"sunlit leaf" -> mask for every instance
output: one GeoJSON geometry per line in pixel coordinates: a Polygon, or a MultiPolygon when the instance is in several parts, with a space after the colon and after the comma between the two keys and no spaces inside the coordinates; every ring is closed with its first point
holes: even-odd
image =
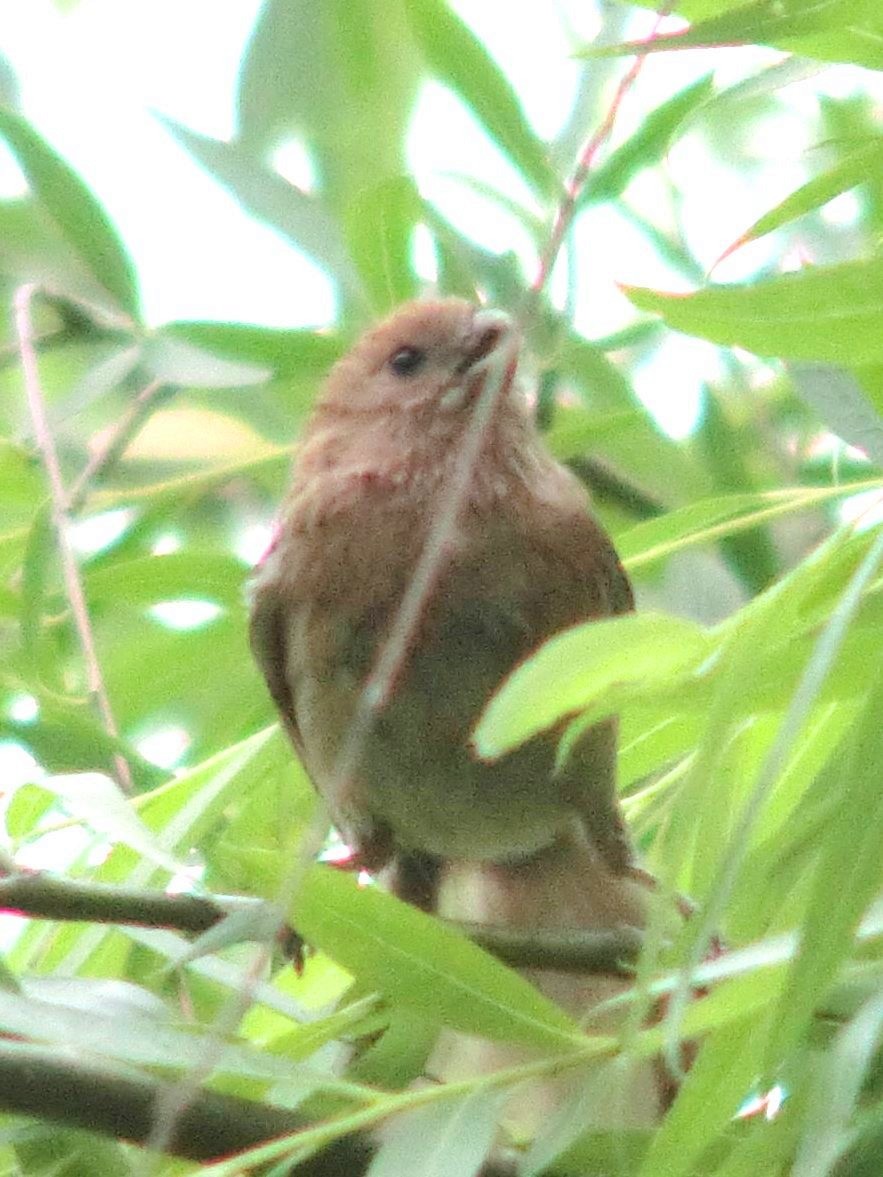
{"type": "Polygon", "coordinates": [[[662,315],[669,327],[725,345],[736,345],[759,354],[795,359],[818,360],[844,365],[875,362],[883,358],[883,264],[878,256],[861,261],[809,268],[752,285],[709,287],[692,295],[670,294],[637,287],[624,287],[624,291],[637,308],[662,315]]]}
{"type": "Polygon", "coordinates": [[[883,136],[862,145],[821,175],[814,177],[753,223],[722,255],[720,261],[743,245],[759,238],[824,205],[840,194],[864,182],[870,174],[883,166],[883,136]]]}
{"type": "Polygon", "coordinates": [[[472,1177],[477,1174],[492,1145],[497,1129],[497,1116],[501,1101],[500,1092],[483,1092],[479,1091],[409,1112],[395,1119],[387,1136],[368,1169],[367,1177],[397,1177],[406,1172],[426,1177],[472,1177]]]}
{"type": "Polygon", "coordinates": [[[255,153],[240,142],[227,143],[201,135],[163,116],[160,121],[177,140],[225,187],[231,190],[248,212],[274,227],[313,260],[328,270],[344,288],[356,297],[361,298],[358,277],[348,254],[339,225],[320,199],[297,188],[263,163],[255,153]]]}
{"type": "Polygon", "coordinates": [[[444,1024],[464,1031],[551,1048],[573,1045],[574,1025],[564,1012],[517,975],[448,927],[373,887],[361,888],[338,872],[324,868],[309,873],[294,903],[293,921],[310,943],[317,945],[369,986],[380,990],[390,1001],[403,1003],[444,1024]]]}
{"type": "Polygon", "coordinates": [[[163,327],[161,332],[184,340],[206,351],[262,369],[270,368],[281,374],[293,373],[319,376],[324,374],[341,354],[342,346],[338,337],[331,333],[303,330],[282,330],[237,323],[193,322],[172,322],[163,327]]]}
{"type": "Polygon", "coordinates": [[[829,428],[846,442],[863,450],[876,465],[883,467],[883,417],[869,401],[860,385],[850,373],[841,369],[820,365],[792,364],[790,368],[796,391],[812,408],[829,428]]]}
{"type": "Polygon", "coordinates": [[[659,162],[683,124],[711,97],[714,87],[712,75],[706,75],[677,93],[647,115],[636,132],[615,150],[596,168],[590,173],[579,200],[580,207],[590,203],[613,199],[621,194],[636,175],[642,170],[659,162]]]}
{"type": "Polygon", "coordinates": [[[0,108],[0,133],[13,151],[33,190],[96,279],[131,317],[137,319],[139,312],[139,301],[134,269],[115,229],[100,204],[83,181],[22,117],[7,109],[0,108]]]}
{"type": "Polygon", "coordinates": [[[494,758],[551,726],[565,716],[595,703],[604,706],[619,685],[671,679],[697,666],[711,652],[708,637],[699,626],[671,617],[646,613],[576,626],[549,641],[509,677],[483,714],[473,736],[480,755],[494,758]]]}
{"type": "Polygon", "coordinates": [[[771,44],[823,60],[850,61],[877,69],[883,64],[880,37],[883,32],[883,18],[875,0],[752,0],[719,7],[683,4],[684,15],[708,16],[683,32],[657,36],[652,42],[629,42],[618,45],[587,48],[584,52],[587,56],[616,55],[626,53],[648,53],[700,47],[759,44],[771,44]]]}
{"type": "Polygon", "coordinates": [[[554,190],[555,180],[544,147],[530,127],[515,91],[482,43],[448,6],[439,0],[406,0],[406,6],[415,36],[431,70],[466,102],[476,117],[537,192],[547,196],[554,190]]]}

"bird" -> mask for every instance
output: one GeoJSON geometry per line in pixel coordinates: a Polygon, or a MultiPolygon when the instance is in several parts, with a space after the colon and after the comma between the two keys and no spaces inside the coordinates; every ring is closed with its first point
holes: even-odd
{"type": "Polygon", "coordinates": [[[375,873],[389,867],[397,895],[431,911],[440,864],[453,862],[498,863],[507,869],[562,844],[577,843],[598,862],[601,877],[640,874],[616,788],[616,718],[605,719],[582,732],[562,764],[557,752],[561,729],[543,733],[493,762],[480,758],[472,741],[473,726],[504,679],[550,637],[574,625],[629,613],[635,607],[632,588],[609,536],[591,511],[586,490],[573,473],[554,458],[536,426],[524,377],[520,329],[509,315],[456,297],[407,302],[364,333],[329,373],[304,430],[273,541],[253,574],[250,590],[250,643],[286,732],[356,863],[375,873]],[[519,369],[494,402],[453,526],[437,554],[437,571],[385,696],[373,709],[348,764],[345,752],[369,678],[390,636],[445,495],[455,479],[476,406],[492,371],[499,375],[510,362],[519,369]]]}

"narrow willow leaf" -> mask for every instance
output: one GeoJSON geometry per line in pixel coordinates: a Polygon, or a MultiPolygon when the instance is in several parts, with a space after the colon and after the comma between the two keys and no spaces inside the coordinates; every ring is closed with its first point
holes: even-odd
{"type": "Polygon", "coordinates": [[[846,370],[822,365],[789,364],[795,391],[813,409],[828,428],[849,444],[862,449],[876,465],[883,467],[883,415],[877,411],[854,376],[846,370]]]}
{"type": "Polygon", "coordinates": [[[714,1143],[732,1119],[756,1078],[759,1054],[763,1044],[765,1025],[752,1010],[749,1016],[717,1031],[704,1042],[671,1110],[651,1144],[637,1177],[684,1177],[696,1173],[696,1162],[703,1152],[714,1143]]]}
{"type": "Polygon", "coordinates": [[[650,41],[629,42],[612,46],[590,47],[582,51],[583,56],[608,56],[626,54],[642,54],[701,47],[761,44],[796,47],[793,43],[798,42],[803,53],[812,56],[814,47],[822,59],[830,59],[830,50],[826,53],[826,38],[837,34],[846,26],[868,40],[868,49],[873,49],[873,40],[883,32],[883,18],[875,0],[755,0],[739,4],[718,15],[711,16],[682,32],[659,36],[650,41]]]}
{"type": "Polygon", "coordinates": [[[168,384],[194,388],[234,388],[260,384],[267,381],[271,374],[269,369],[251,364],[224,358],[191,343],[162,334],[158,334],[148,340],[144,348],[143,358],[145,366],[154,378],[168,384]]]}
{"type": "Polygon", "coordinates": [[[240,605],[246,571],[241,562],[232,556],[217,552],[188,551],[119,560],[88,571],[85,580],[88,599],[92,605],[124,604],[138,606],[187,597],[212,599],[227,605],[240,605]]]}
{"type": "Polygon", "coordinates": [[[43,609],[47,583],[49,565],[54,553],[54,534],[50,508],[47,502],[35,513],[28,537],[27,546],[22,567],[22,585],[20,623],[22,646],[27,659],[36,665],[43,609]]]}
{"type": "Polygon", "coordinates": [[[883,167],[883,136],[863,145],[848,155],[825,173],[810,180],[757,220],[731,245],[722,254],[717,264],[748,242],[754,241],[804,215],[823,206],[840,194],[867,180],[868,176],[883,167]]]}
{"type": "Polygon", "coordinates": [[[21,167],[35,195],[58,225],[67,241],[74,249],[97,281],[134,320],[139,316],[139,300],[134,268],[110,219],[84,182],[20,115],[0,106],[0,135],[5,139],[21,167]]]}
{"type": "Polygon", "coordinates": [[[397,305],[414,297],[419,293],[419,285],[412,261],[412,235],[421,213],[422,203],[413,181],[408,177],[401,176],[388,179],[364,189],[346,211],[345,230],[350,253],[359,271],[375,315],[385,314],[397,305]]]}
{"type": "Polygon", "coordinates": [[[166,324],[159,333],[169,335],[226,358],[274,370],[279,375],[288,374],[309,375],[317,378],[325,373],[342,353],[342,342],[336,335],[319,331],[276,329],[240,323],[179,321],[166,324]]]}
{"type": "MultiPolygon", "coordinates": [[[[834,487],[812,488],[798,487],[754,494],[729,496],[692,503],[681,509],[636,525],[617,536],[617,545],[624,563],[629,570],[652,566],[679,550],[701,543],[716,541],[720,537],[778,516],[821,505],[842,497],[883,490],[883,479],[873,479],[834,487]]],[[[817,573],[817,564],[806,565],[805,573],[812,579],[817,573]]],[[[762,607],[762,595],[748,606],[751,611],[762,607]]],[[[800,579],[804,575],[798,568],[791,574],[800,579]]],[[[847,565],[851,557],[847,554],[844,558],[847,565]]]]}
{"type": "Polygon", "coordinates": [[[481,757],[495,758],[558,722],[562,718],[597,702],[604,702],[614,688],[624,684],[666,681],[689,672],[705,659],[712,649],[709,637],[701,627],[684,620],[649,612],[576,626],[552,638],[510,675],[483,713],[474,734],[474,743],[481,757]]]}
{"type": "MultiPolygon", "coordinates": [[[[839,654],[862,597],[883,556],[883,532],[873,539],[864,557],[840,595],[828,621],[817,640],[732,832],[729,844],[720,862],[716,882],[699,917],[695,921],[695,939],[672,1000],[667,1026],[678,1028],[691,992],[691,969],[698,965],[722,921],[740,865],[744,860],[759,814],[784,769],[839,654]]],[[[693,802],[698,805],[698,791],[714,778],[721,750],[729,739],[735,699],[753,679],[752,668],[759,650],[767,644],[769,629],[789,625],[784,610],[775,608],[787,590],[787,585],[772,589],[748,615],[747,622],[737,627],[733,641],[723,655],[724,670],[711,707],[708,724],[695,761],[691,782],[693,802]]],[[[824,570],[826,554],[838,552],[835,540],[804,566],[824,570]]],[[[673,1047],[677,1038],[673,1036],[668,1046],[673,1047]]]]}
{"type": "Polygon", "coordinates": [[[129,846],[151,862],[175,873],[183,871],[185,865],[162,847],[140,819],[115,782],[108,777],[93,772],[48,776],[41,781],[41,786],[59,798],[67,812],[113,842],[129,846]]]}
{"type": "Polygon", "coordinates": [[[883,360],[883,253],[862,260],[829,266],[811,267],[752,285],[709,287],[692,295],[672,294],[635,287],[623,287],[625,293],[637,308],[661,315],[671,328],[724,345],[736,345],[761,355],[807,360],[818,360],[846,366],[883,360]]]}
{"type": "Polygon", "coordinates": [[[868,701],[863,719],[838,755],[839,767],[834,784],[840,800],[823,832],[808,909],[801,933],[800,947],[781,1000],[768,1045],[767,1065],[769,1070],[793,1047],[806,1027],[848,953],[861,917],[880,887],[883,875],[880,859],[880,846],[883,841],[883,804],[880,791],[880,767],[883,762],[883,726],[880,721],[883,704],[883,674],[868,701]]]}
{"type": "Polygon", "coordinates": [[[401,0],[267,0],[262,5],[240,66],[237,100],[239,135],[253,154],[262,158],[293,136],[307,151],[323,198],[334,213],[342,216],[365,188],[402,174],[407,169],[405,141],[420,73],[419,54],[410,37],[407,17],[401,0]]]}
{"type": "MultiPolygon", "coordinates": [[[[570,1090],[544,1120],[519,1169],[519,1177],[538,1177],[548,1171],[555,1172],[554,1162],[595,1127],[629,1122],[637,1117],[630,1113],[629,1100],[634,1102],[640,1081],[636,1072],[647,1069],[645,1060],[621,1056],[597,1064],[570,1086],[570,1090]]],[[[630,1172],[638,1168],[637,1158],[633,1154],[629,1130],[621,1127],[610,1135],[610,1155],[600,1172],[619,1171],[618,1162],[633,1161],[630,1172]]],[[[561,1171],[573,1172],[566,1160],[561,1171]]]]}
{"type": "Polygon", "coordinates": [[[517,96],[510,83],[481,42],[442,0],[405,0],[414,35],[431,70],[467,104],[493,140],[521,172],[535,191],[545,197],[554,193],[556,185],[544,146],[530,127],[517,96]]]}
{"type": "Polygon", "coordinates": [[[25,723],[0,717],[0,732],[10,735],[31,750],[47,771],[66,772],[99,770],[112,775],[114,769],[114,756],[121,755],[127,759],[138,789],[155,787],[165,776],[164,772],[135,753],[127,741],[109,735],[88,704],[60,697],[57,693],[32,682],[19,685],[34,694],[39,706],[39,722],[25,723]]]}
{"type": "Polygon", "coordinates": [[[655,165],[664,155],[684,123],[711,97],[714,87],[713,76],[709,73],[677,93],[646,116],[637,131],[608,156],[600,166],[591,172],[578,201],[579,209],[589,204],[614,199],[622,193],[634,177],[647,167],[655,165]]]}
{"type": "Polygon", "coordinates": [[[541,995],[533,986],[447,926],[374,887],[359,888],[353,880],[327,868],[316,868],[308,875],[295,900],[292,921],[309,942],[321,948],[364,983],[384,994],[390,1001],[407,1005],[435,1020],[465,1032],[553,1049],[575,1045],[580,1040],[574,1022],[556,1005],[541,995]]]}
{"type": "Polygon", "coordinates": [[[225,187],[233,193],[248,212],[271,225],[319,265],[327,269],[346,291],[360,301],[362,297],[358,276],[349,257],[338,223],[319,198],[301,191],[263,163],[251,149],[239,142],[228,143],[203,136],[164,116],[157,116],[160,122],[183,147],[225,187]]]}
{"type": "Polygon", "coordinates": [[[475,1177],[492,1146],[497,1127],[497,1117],[501,1101],[499,1091],[479,1090],[453,1099],[448,1099],[402,1114],[392,1121],[381,1146],[367,1171],[367,1177],[400,1177],[406,1173],[414,1177],[475,1177]]]}
{"type": "Polygon", "coordinates": [[[839,1034],[827,1057],[822,1063],[816,1079],[809,1112],[805,1119],[805,1129],[790,1177],[824,1177],[837,1170],[836,1163],[854,1140],[851,1119],[858,1106],[863,1082],[874,1061],[874,1056],[883,1037],[883,993],[876,993],[862,1008],[858,1014],[839,1034]]]}
{"type": "MultiPolygon", "coordinates": [[[[134,803],[143,821],[157,835],[167,852],[185,853],[203,837],[209,825],[217,820],[222,808],[239,789],[252,786],[266,774],[290,765],[290,751],[278,727],[274,725],[222,750],[202,763],[178,775],[151,793],[138,797],[134,803]]],[[[111,880],[114,876],[112,855],[97,876],[111,880]]]]}
{"type": "Polygon", "coordinates": [[[333,1078],[286,1059],[281,1059],[239,1044],[221,1043],[211,1035],[202,1036],[180,1030],[153,1017],[114,1016],[29,998],[0,990],[0,1026],[9,1033],[56,1045],[63,1050],[84,1051],[97,1056],[136,1064],[165,1067],[176,1073],[187,1067],[202,1068],[207,1057],[215,1061],[218,1072],[239,1077],[281,1081],[298,1088],[303,1096],[317,1090],[350,1089],[351,1085],[337,1084],[333,1078]]]}

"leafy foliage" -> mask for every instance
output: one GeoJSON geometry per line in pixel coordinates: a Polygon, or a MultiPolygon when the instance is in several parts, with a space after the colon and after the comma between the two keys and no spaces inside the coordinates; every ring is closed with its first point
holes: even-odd
{"type": "MultiPolygon", "coordinates": [[[[551,641],[504,683],[475,730],[481,754],[494,756],[539,730],[563,724],[562,755],[586,722],[620,714],[622,800],[651,870],[700,904],[690,935],[648,968],[654,994],[671,993],[669,1021],[620,1038],[584,1038],[566,1014],[465,938],[377,890],[308,864],[320,825],[310,784],[290,754],[246,647],[244,538],[268,525],[320,377],[366,320],[428,287],[414,232],[432,243],[439,287],[518,311],[535,271],[514,253],[494,254],[427,197],[408,171],[407,139],[419,88],[430,79],[452,92],[525,184],[525,199],[462,178],[541,255],[568,176],[562,146],[543,142],[492,49],[445,0],[309,4],[267,0],[241,56],[235,135],[226,143],[164,118],[165,129],[250,213],[296,244],[333,282],[340,310],[332,331],[176,320],[152,330],[141,324],[136,269],[101,201],[15,104],[15,85],[5,85],[0,134],[27,178],[28,196],[0,203],[0,287],[8,306],[23,283],[36,283],[32,333],[67,501],[55,506],[26,404],[11,327],[0,350],[0,753],[32,764],[5,799],[6,849],[18,862],[50,865],[77,880],[274,898],[317,948],[300,973],[278,953],[255,975],[257,926],[238,911],[194,944],[172,930],[24,920],[8,943],[0,983],[0,1027],[23,1052],[43,1044],[92,1056],[120,1080],[153,1072],[275,1106],[307,1108],[312,1129],[211,1168],[216,1175],[295,1158],[401,1111],[370,1172],[476,1173],[491,1146],[502,1094],[521,1074],[411,1090],[440,1024],[537,1048],[537,1068],[579,1076],[573,1101],[520,1148],[520,1173],[869,1175],[880,1171],[883,827],[883,474],[883,194],[879,111],[863,98],[816,97],[806,128],[826,152],[809,154],[805,180],[755,218],[723,256],[769,235],[770,260],[736,285],[711,280],[680,222],[687,193],[669,177],[666,208],[641,200],[641,181],[666,169],[666,153],[689,136],[742,169],[758,167],[747,146],[777,112],[790,72],[831,62],[883,70],[880,0],[685,0],[676,10],[693,24],[647,43],[606,36],[588,54],[648,53],[710,45],[711,73],[648,104],[639,121],[591,171],[576,200],[577,218],[613,209],[638,231],[643,250],[693,286],[689,293],[626,285],[631,319],[611,338],[587,338],[571,301],[545,291],[528,332],[539,370],[538,410],[553,449],[589,482],[645,606],[637,615],[576,629],[551,641]],[[696,1034],[700,1052],[669,1114],[653,1132],[586,1132],[584,1110],[629,1062],[696,1034]],[[687,439],[671,438],[636,391],[642,366],[658,362],[674,331],[721,346],[719,375],[702,388],[703,410],[687,439]],[[117,733],[97,713],[53,523],[61,505],[73,524],[89,622],[117,733]],[[792,56],[725,91],[715,85],[716,56],[739,44],[773,46],[792,56]],[[311,145],[316,189],[298,190],[274,169],[273,150],[288,135],[311,145]],[[685,1010],[678,1001],[715,930],[733,950],[698,969],[705,993],[685,1010]],[[848,229],[820,216],[830,199],[854,190],[858,200],[848,229]],[[736,1118],[751,1094],[784,1092],[777,1115],[736,1118]],[[178,742],[175,772],[156,763],[155,736],[178,742]],[[340,1041],[370,1042],[342,1076],[340,1041]],[[129,764],[133,796],[113,785],[119,755],[129,764]]],[[[82,1137],[8,1115],[0,1150],[10,1172],[130,1172],[132,1146],[82,1137]]],[[[607,112],[589,72],[571,117],[584,140],[607,112]]],[[[162,1173],[190,1172],[188,1162],[164,1160],[162,1173]]]]}

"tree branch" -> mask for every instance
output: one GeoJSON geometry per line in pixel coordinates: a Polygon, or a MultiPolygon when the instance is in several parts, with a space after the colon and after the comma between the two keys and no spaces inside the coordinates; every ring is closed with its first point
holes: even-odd
{"type": "MultiPolygon", "coordinates": [[[[156,1107],[167,1094],[168,1084],[148,1076],[83,1061],[43,1046],[0,1041],[0,1109],[142,1145],[148,1143],[155,1120],[156,1107]]],[[[316,1127],[303,1113],[201,1089],[177,1117],[165,1152],[194,1161],[210,1161],[258,1145],[270,1139],[316,1127]]],[[[338,1138],[325,1149],[295,1166],[299,1177],[363,1177],[377,1148],[368,1135],[360,1133],[338,1138]]],[[[489,1161],[482,1167],[479,1177],[511,1177],[514,1171],[506,1161],[489,1161]]]]}
{"type": "MultiPolygon", "coordinates": [[[[0,880],[0,908],[32,918],[165,927],[191,933],[203,933],[235,910],[263,907],[263,900],[240,896],[218,899],[196,895],[174,894],[62,878],[39,872],[19,872],[0,880]]],[[[598,931],[555,931],[533,930],[527,933],[492,925],[451,921],[452,925],[498,959],[516,968],[536,968],[581,974],[604,973],[631,975],[631,965],[639,955],[644,938],[638,929],[627,927],[598,931]]]]}

